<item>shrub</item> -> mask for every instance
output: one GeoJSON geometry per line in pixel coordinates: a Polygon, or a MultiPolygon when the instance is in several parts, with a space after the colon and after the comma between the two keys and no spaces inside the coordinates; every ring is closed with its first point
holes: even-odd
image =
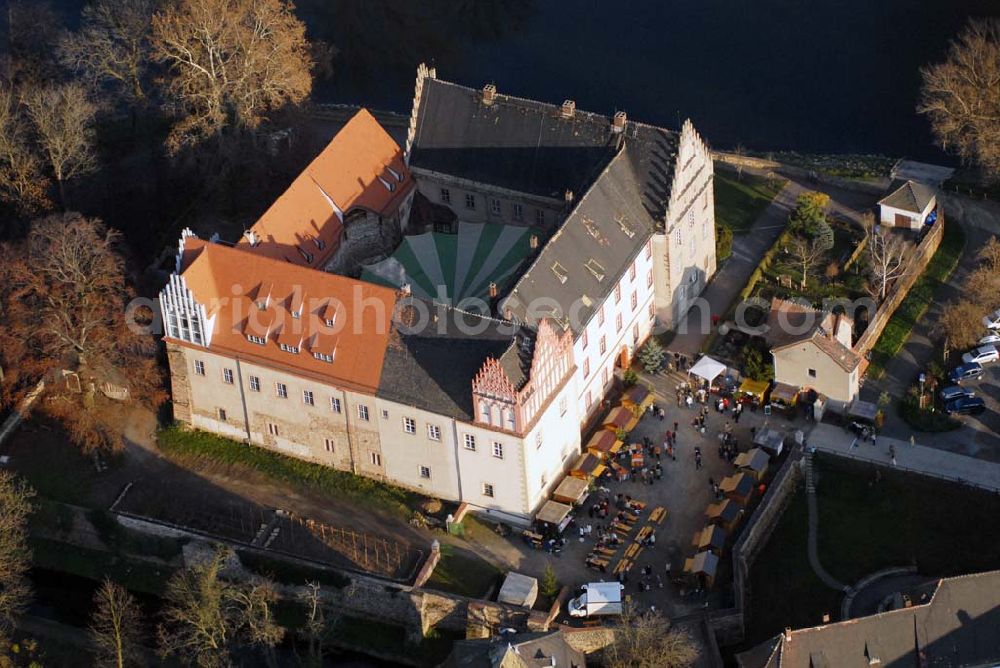
{"type": "Polygon", "coordinates": [[[633,369],[629,368],[624,371],[622,379],[623,383],[625,387],[631,387],[637,384],[638,380],[638,375],[633,369]]]}
{"type": "Polygon", "coordinates": [[[552,600],[559,594],[560,585],[557,579],[556,574],[551,564],[547,564],[541,580],[539,590],[543,597],[552,600]]]}
{"type": "Polygon", "coordinates": [[[932,409],[926,410],[920,409],[917,397],[909,394],[900,401],[900,415],[909,426],[918,431],[925,432],[943,432],[955,430],[961,426],[959,422],[944,413],[932,409]]]}
{"type": "Polygon", "coordinates": [[[728,226],[722,225],[717,225],[716,230],[716,246],[717,262],[721,263],[726,260],[732,255],[733,237],[733,232],[728,226]]]}
{"type": "Polygon", "coordinates": [[[744,357],[743,362],[744,370],[744,374],[751,379],[767,381],[773,380],[774,376],[773,364],[766,358],[765,353],[758,348],[753,346],[749,346],[744,349],[744,357]]]}

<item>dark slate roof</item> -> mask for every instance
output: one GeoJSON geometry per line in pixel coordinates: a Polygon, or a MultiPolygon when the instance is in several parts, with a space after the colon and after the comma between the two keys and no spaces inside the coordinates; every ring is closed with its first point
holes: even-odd
{"type": "Polygon", "coordinates": [[[894,182],[890,188],[895,188],[891,193],[881,200],[879,204],[915,213],[922,213],[929,203],[936,197],[936,190],[931,186],[909,180],[902,183],[894,182]]]}
{"type": "Polygon", "coordinates": [[[531,363],[533,358],[535,341],[534,332],[526,328],[519,328],[514,342],[499,358],[500,365],[516,390],[521,390],[529,379],[531,363]]]}
{"type": "Polygon", "coordinates": [[[528,633],[518,634],[506,639],[461,640],[455,643],[451,654],[442,666],[446,668],[493,668],[513,666],[528,668],[549,668],[553,666],[560,668],[585,668],[585,658],[583,653],[569,646],[560,630],[544,633],[528,633]]]}
{"type": "Polygon", "coordinates": [[[822,664],[839,667],[870,666],[875,658],[884,666],[908,666],[947,667],[992,665],[1000,661],[1000,571],[942,579],[928,603],[838,623],[793,631],[768,642],[774,649],[769,653],[761,646],[737,656],[740,664],[745,668],[808,668],[822,664]]]}
{"type": "Polygon", "coordinates": [[[575,302],[582,302],[576,329],[584,326],[593,313],[593,307],[603,301],[654,231],[663,229],[676,162],[678,133],[628,120],[622,132],[612,132],[611,118],[577,109],[571,119],[562,118],[560,106],[498,94],[491,105],[484,104],[481,91],[434,79],[426,79],[419,107],[413,148],[410,157],[410,167],[422,168],[530,194],[562,198],[567,188],[576,194],[572,212],[503,302],[512,317],[527,323],[530,315],[552,315],[566,325],[565,317],[575,302]],[[529,312],[528,305],[541,296],[557,301],[556,313],[529,312]],[[565,269],[565,281],[553,272],[556,265],[565,269]]]}
{"type": "Polygon", "coordinates": [[[594,313],[595,307],[604,301],[655,231],[662,230],[676,155],[676,136],[658,128],[628,122],[621,149],[587,192],[582,196],[562,226],[544,247],[532,265],[503,302],[511,318],[531,322],[529,315],[552,315],[579,334],[594,313]],[[554,301],[558,306],[549,314],[528,306],[543,298],[554,301]],[[571,313],[579,315],[569,322],[566,316],[571,313]]]}
{"type": "Polygon", "coordinates": [[[473,420],[472,380],[489,357],[501,359],[519,336],[511,324],[448,308],[431,308],[439,316],[420,331],[394,321],[381,374],[378,396],[397,402],[467,421],[473,420]],[[461,322],[466,323],[464,329],[471,329],[475,334],[462,333],[461,322]],[[479,331],[487,320],[485,331],[479,331]]]}
{"type": "Polygon", "coordinates": [[[563,199],[566,188],[578,193],[584,191],[617,151],[617,136],[610,131],[610,121],[605,116],[577,111],[571,119],[561,117],[559,106],[498,94],[490,105],[482,103],[482,91],[435,79],[424,80],[410,162],[411,167],[421,168],[535,195],[563,199]]]}

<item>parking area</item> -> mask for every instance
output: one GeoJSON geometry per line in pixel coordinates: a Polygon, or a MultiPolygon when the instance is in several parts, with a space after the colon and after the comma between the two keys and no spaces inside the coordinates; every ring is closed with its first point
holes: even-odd
{"type": "Polygon", "coordinates": [[[979,415],[954,416],[962,425],[959,430],[937,434],[917,434],[915,437],[919,443],[945,450],[1000,463],[1000,362],[992,362],[984,365],[984,373],[980,378],[963,382],[962,386],[973,391],[977,397],[983,398],[987,410],[979,415]]]}

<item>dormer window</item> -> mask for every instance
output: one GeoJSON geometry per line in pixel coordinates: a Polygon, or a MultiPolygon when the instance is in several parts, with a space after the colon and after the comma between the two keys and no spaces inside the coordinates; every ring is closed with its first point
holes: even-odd
{"type": "Polygon", "coordinates": [[[385,179],[380,176],[376,177],[388,191],[393,192],[395,189],[395,184],[385,179]]]}
{"type": "Polygon", "coordinates": [[[330,355],[318,352],[314,352],[313,355],[315,359],[329,363],[333,363],[332,362],[334,358],[334,355],[330,354],[330,355]]]}
{"type": "Polygon", "coordinates": [[[313,261],[313,255],[309,252],[300,246],[301,247],[297,247],[300,254],[305,259],[307,263],[311,264],[313,261]]]}
{"type": "Polygon", "coordinates": [[[262,311],[267,309],[267,301],[266,299],[264,300],[258,300],[256,303],[257,308],[262,311]]]}
{"type": "Polygon", "coordinates": [[[280,350],[294,354],[298,354],[300,351],[298,346],[293,346],[286,344],[280,344],[280,350]]]}
{"type": "Polygon", "coordinates": [[[291,317],[295,319],[299,319],[301,315],[301,309],[299,310],[295,310],[291,311],[291,317]]]}
{"type": "Polygon", "coordinates": [[[247,335],[247,340],[252,343],[260,345],[266,345],[266,339],[267,338],[253,335],[247,335]]]}
{"type": "Polygon", "coordinates": [[[390,167],[386,166],[387,171],[399,182],[402,183],[404,178],[402,173],[397,172],[390,167]]]}
{"type": "Polygon", "coordinates": [[[585,266],[599,282],[603,280],[605,276],[605,271],[604,267],[591,257],[585,264],[585,266]]]}
{"type": "Polygon", "coordinates": [[[555,262],[552,266],[552,270],[555,275],[560,282],[561,283],[566,283],[568,276],[568,272],[559,262],[555,262]]]}
{"type": "Polygon", "coordinates": [[[635,233],[634,229],[629,225],[625,216],[620,214],[616,219],[616,221],[624,234],[630,239],[634,237],[635,233]]]}

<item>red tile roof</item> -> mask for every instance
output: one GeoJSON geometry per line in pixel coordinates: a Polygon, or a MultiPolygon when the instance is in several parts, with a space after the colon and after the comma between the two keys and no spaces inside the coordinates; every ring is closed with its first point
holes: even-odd
{"type": "Polygon", "coordinates": [[[246,251],[246,247],[230,247],[191,237],[186,240],[180,273],[197,301],[205,306],[209,318],[215,318],[209,350],[258,361],[270,366],[287,368],[289,372],[324,377],[341,386],[371,392],[377,389],[391,329],[391,321],[397,298],[396,290],[299,266],[246,251]],[[317,358],[314,354],[333,355],[332,363],[317,358]],[[266,340],[263,345],[249,341],[248,335],[266,340]],[[283,350],[281,346],[299,348],[297,353],[283,350]],[[300,308],[299,318],[293,317],[292,311],[300,308]],[[334,320],[333,327],[326,327],[326,320],[334,320]]]}
{"type": "MultiPolygon", "coordinates": [[[[361,108],[250,229],[260,242],[253,248],[255,253],[301,265],[320,268],[335,251],[340,243],[343,219],[352,209],[360,208],[384,216],[392,215],[415,185],[404,162],[402,150],[366,109],[361,108]]],[[[248,248],[252,246],[245,235],[239,243],[248,248]]]]}

